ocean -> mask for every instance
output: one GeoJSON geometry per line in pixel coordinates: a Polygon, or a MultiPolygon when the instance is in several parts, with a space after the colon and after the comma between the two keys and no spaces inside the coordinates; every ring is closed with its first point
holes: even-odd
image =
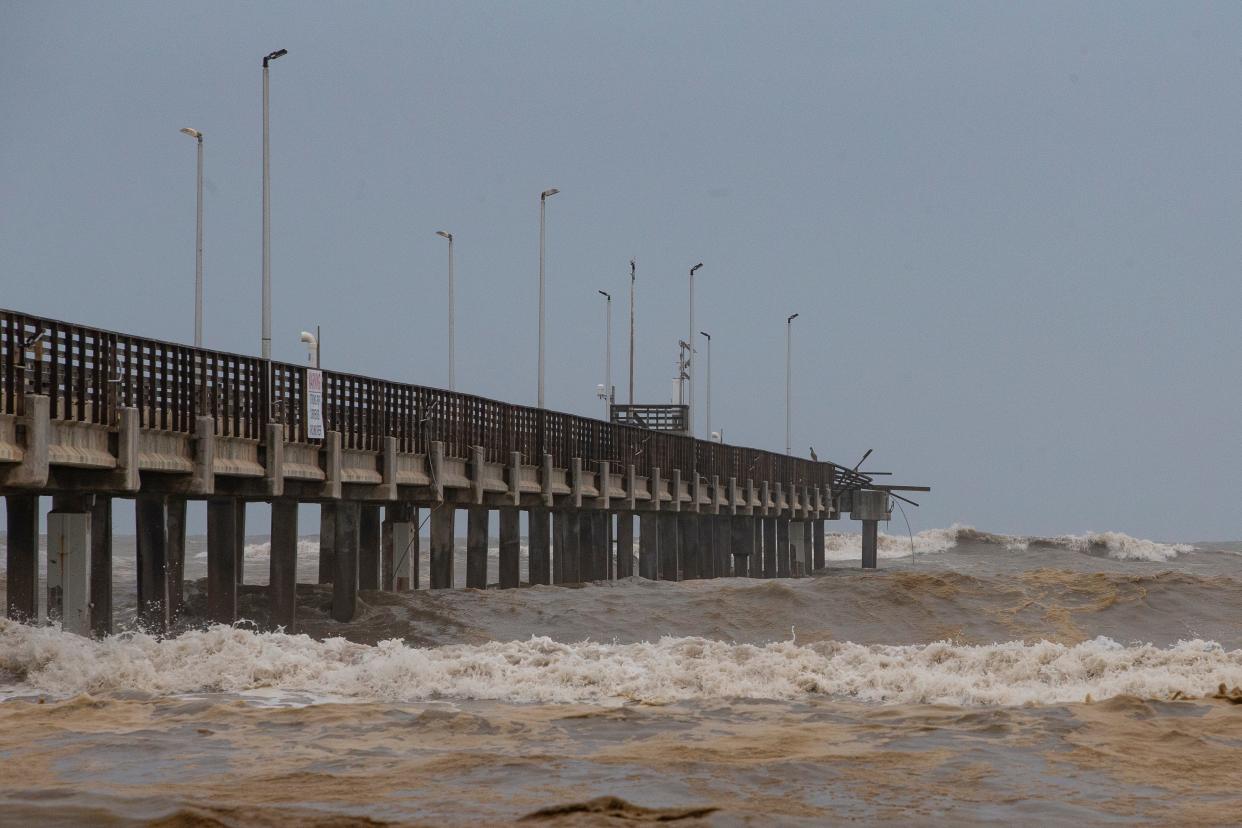
{"type": "MultiPolygon", "coordinates": [[[[242,606],[256,624],[204,626],[205,538],[187,541],[187,616],[178,636],[160,639],[133,629],[133,538],[116,539],[115,583],[120,633],[101,641],[0,620],[0,824],[78,825],[413,824],[685,825],[961,824],[1237,824],[1242,806],[1242,543],[1162,543],[1112,533],[1027,539],[956,527],[880,538],[880,571],[860,571],[858,535],[828,535],[827,568],[802,579],[653,582],[636,578],[567,587],[363,594],[357,620],[341,625],[329,619],[330,587],[298,585],[300,634],[263,631],[267,539],[249,538],[242,606]]],[[[299,544],[299,579],[315,580],[318,543],[310,536],[299,544]]]]}

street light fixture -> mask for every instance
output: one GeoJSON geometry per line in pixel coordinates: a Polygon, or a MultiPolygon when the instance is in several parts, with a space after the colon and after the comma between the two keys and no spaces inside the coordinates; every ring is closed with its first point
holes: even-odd
{"type": "Polygon", "coordinates": [[[455,316],[454,293],[454,276],[453,235],[448,232],[441,230],[435,233],[448,241],[448,366],[449,382],[448,386],[450,391],[455,390],[455,316]]]}
{"type": "Polygon", "coordinates": [[[538,381],[537,404],[540,409],[545,408],[545,277],[544,269],[545,249],[545,215],[546,199],[561,192],[556,188],[549,188],[541,193],[540,198],[539,278],[538,305],[538,381]]]}
{"type": "Polygon", "coordinates": [[[319,344],[317,336],[307,331],[302,331],[300,335],[300,341],[306,345],[308,349],[308,360],[317,370],[320,366],[319,353],[319,344]]]}
{"type": "Polygon", "coordinates": [[[261,350],[263,359],[269,360],[271,355],[271,295],[270,272],[270,164],[269,141],[269,81],[268,68],[269,62],[287,54],[287,49],[279,49],[268,54],[262,60],[262,260],[262,329],[261,350]]]}
{"type": "Polygon", "coordinates": [[[605,375],[605,391],[604,395],[605,405],[605,420],[610,420],[611,416],[610,406],[612,402],[613,390],[611,379],[611,305],[612,297],[607,291],[597,290],[599,294],[606,298],[606,336],[605,359],[606,366],[605,375]]]}
{"type": "Polygon", "coordinates": [[[792,381],[791,358],[792,353],[791,342],[792,321],[798,317],[798,312],[787,317],[787,338],[786,403],[786,455],[791,454],[791,389],[792,381]]]}
{"type": "Polygon", "coordinates": [[[187,126],[179,131],[197,140],[197,178],[196,245],[195,298],[194,341],[195,347],[202,347],[203,327],[203,166],[203,133],[187,126]]]}
{"type": "Polygon", "coordinates": [[[692,367],[694,350],[693,345],[695,328],[694,323],[694,294],[693,287],[695,274],[704,264],[700,262],[689,269],[689,335],[687,341],[688,347],[685,365],[687,377],[687,421],[689,428],[690,436],[694,436],[695,432],[693,414],[694,390],[694,377],[692,367]]]}

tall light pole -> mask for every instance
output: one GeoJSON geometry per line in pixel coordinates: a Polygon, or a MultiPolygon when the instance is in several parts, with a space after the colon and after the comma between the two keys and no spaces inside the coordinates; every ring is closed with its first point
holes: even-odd
{"type": "Polygon", "coordinates": [[[709,333],[704,331],[698,332],[707,340],[706,389],[706,431],[710,441],[712,433],[711,425],[711,337],[709,333]]]}
{"type": "Polygon", "coordinates": [[[791,454],[791,386],[792,382],[791,359],[792,352],[791,341],[792,321],[798,317],[798,312],[787,317],[787,339],[786,402],[786,455],[791,454]]]}
{"type": "Polygon", "coordinates": [[[635,316],[635,297],[636,265],[635,260],[631,258],[630,263],[631,276],[630,297],[630,324],[629,347],[629,388],[628,401],[631,407],[634,403],[634,364],[635,316]]]}
{"type": "Polygon", "coordinates": [[[611,420],[612,387],[611,378],[611,305],[612,297],[608,292],[601,290],[596,291],[606,299],[606,336],[605,359],[605,407],[606,413],[605,420],[611,420]]]}
{"type": "Polygon", "coordinates": [[[700,262],[689,269],[689,335],[687,339],[687,354],[685,364],[687,379],[687,422],[690,436],[694,437],[695,433],[693,414],[694,385],[692,365],[693,361],[694,323],[694,296],[693,287],[695,274],[704,264],[700,262]]]}
{"type": "Polygon", "coordinates": [[[448,241],[448,381],[449,391],[455,390],[455,325],[453,237],[451,233],[442,230],[435,233],[448,241]]]}
{"type": "Polygon", "coordinates": [[[203,333],[203,169],[203,134],[195,129],[187,127],[179,131],[195,139],[197,143],[197,209],[196,234],[195,316],[194,321],[194,345],[201,348],[203,333]]]}
{"type": "Polygon", "coordinates": [[[538,381],[537,404],[540,409],[545,408],[545,277],[544,269],[545,251],[545,216],[546,200],[560,191],[556,188],[551,188],[542,192],[540,198],[539,276],[538,307],[539,316],[538,323],[538,381]]]}
{"type": "Polygon", "coordinates": [[[271,296],[270,273],[270,166],[269,139],[269,62],[288,54],[285,48],[267,54],[262,61],[262,248],[262,330],[261,351],[263,360],[270,359],[271,345],[271,296]]]}

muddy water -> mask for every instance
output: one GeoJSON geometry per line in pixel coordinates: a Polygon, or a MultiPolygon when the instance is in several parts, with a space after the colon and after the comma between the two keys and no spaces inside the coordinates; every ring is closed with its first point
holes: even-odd
{"type": "MultiPolygon", "coordinates": [[[[161,639],[132,631],[96,643],[50,629],[0,623],[0,824],[495,824],[524,820],[537,824],[813,824],[849,820],[894,824],[1063,823],[1236,824],[1242,806],[1242,568],[1238,544],[1167,544],[1116,535],[1015,538],[956,528],[882,540],[882,571],[858,572],[856,537],[830,537],[829,568],[808,579],[655,583],[635,579],[573,588],[364,594],[360,618],[345,626],[328,619],[329,589],[299,587],[300,635],[201,625],[201,581],[188,584],[189,611],[179,636],[161,639]]],[[[248,586],[242,601],[262,621],[262,586],[248,586]]],[[[252,544],[250,580],[261,580],[264,550],[261,539],[252,544]]],[[[304,568],[313,572],[314,544],[306,542],[304,568]]],[[[118,588],[127,577],[118,553],[118,588]]]]}

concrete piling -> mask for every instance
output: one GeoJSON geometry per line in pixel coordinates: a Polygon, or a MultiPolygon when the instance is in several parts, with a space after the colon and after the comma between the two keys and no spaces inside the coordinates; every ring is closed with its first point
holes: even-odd
{"type": "Polygon", "coordinates": [[[616,535],[616,575],[617,579],[631,577],[634,573],[634,524],[633,515],[628,512],[621,512],[617,514],[616,535]]]}
{"type": "Polygon", "coordinates": [[[532,508],[527,512],[528,524],[528,564],[529,582],[533,584],[551,584],[551,562],[549,551],[550,511],[545,508],[532,508]]]}
{"type": "Polygon", "coordinates": [[[187,503],[185,498],[177,497],[169,497],[166,506],[166,549],[167,555],[166,570],[168,610],[167,614],[170,623],[175,624],[182,614],[184,603],[184,583],[186,540],[186,521],[187,503]]]}
{"type": "Polygon", "coordinates": [[[818,570],[822,569],[826,566],[825,553],[825,522],[822,518],[812,521],[813,529],[813,569],[818,570]]]}
{"type": "Polygon", "coordinates": [[[234,500],[230,498],[211,498],[207,502],[208,522],[208,616],[211,621],[224,624],[232,624],[237,618],[237,599],[238,589],[235,569],[238,559],[236,547],[237,539],[236,526],[237,510],[234,500]]]}
{"type": "Polygon", "coordinates": [[[780,517],[776,518],[777,530],[777,577],[787,578],[792,576],[790,537],[790,522],[788,518],[780,517]]]}
{"type": "Polygon", "coordinates": [[[679,528],[678,513],[667,512],[659,515],[659,576],[661,580],[677,581],[679,573],[679,528]]]}
{"type": "Polygon", "coordinates": [[[38,516],[39,498],[34,495],[20,494],[6,496],[7,522],[6,556],[7,560],[6,579],[7,617],[25,623],[35,623],[38,619],[38,551],[39,547],[38,516]]]}
{"type": "Polygon", "coordinates": [[[360,573],[359,563],[361,511],[359,502],[343,501],[338,506],[336,518],[335,565],[331,611],[332,618],[339,622],[347,622],[353,619],[356,612],[360,573]]]}
{"type": "Polygon", "coordinates": [[[489,511],[486,507],[473,506],[467,509],[466,587],[484,590],[487,586],[487,567],[489,511]]]}
{"type": "Polygon", "coordinates": [[[137,498],[135,507],[137,530],[137,588],[138,620],[143,627],[151,632],[162,633],[168,629],[167,530],[166,498],[156,495],[142,495],[137,498]]]}
{"type": "Polygon", "coordinates": [[[557,514],[561,521],[563,534],[562,539],[564,558],[562,573],[564,583],[582,583],[581,560],[582,537],[581,528],[581,511],[565,511],[557,514]]]}
{"type": "Polygon", "coordinates": [[[878,520],[862,520],[862,569],[877,569],[878,549],[878,520]]]}
{"type": "Polygon", "coordinates": [[[765,577],[764,564],[764,542],[763,519],[758,517],[752,517],[750,521],[750,528],[752,535],[751,553],[749,563],[749,573],[751,578],[760,578],[765,577]]]}
{"type": "Polygon", "coordinates": [[[702,563],[700,555],[699,516],[692,512],[680,512],[679,517],[679,554],[681,575],[682,579],[695,579],[703,577],[701,570],[702,563]]]}
{"type": "Polygon", "coordinates": [[[247,509],[246,501],[240,497],[233,501],[236,512],[234,525],[235,531],[235,553],[236,557],[235,572],[236,581],[238,585],[244,584],[245,564],[246,513],[247,509]]]}
{"type": "Polygon", "coordinates": [[[564,569],[565,549],[565,537],[567,530],[566,523],[562,513],[558,511],[552,513],[552,539],[551,583],[556,584],[565,583],[564,569]]]}
{"type": "Polygon", "coordinates": [[[381,534],[380,505],[372,503],[357,504],[359,511],[358,530],[359,534],[358,547],[358,589],[363,590],[378,590],[382,582],[381,563],[381,534]]]}
{"type": "Polygon", "coordinates": [[[659,514],[654,512],[642,512],[639,517],[639,576],[646,579],[655,580],[659,577],[659,539],[660,525],[659,514]]]}
{"type": "Polygon", "coordinates": [[[762,520],[763,542],[763,578],[774,578],[778,576],[777,525],[776,518],[765,516],[762,520]]]}
{"type": "Polygon", "coordinates": [[[112,634],[112,557],[113,551],[112,528],[112,497],[105,495],[95,495],[91,510],[91,616],[92,634],[96,637],[103,637],[112,634]]]}
{"type": "Polygon", "coordinates": [[[80,497],[76,497],[73,504],[57,504],[47,518],[47,604],[49,621],[59,620],[64,631],[88,637],[91,631],[90,606],[90,517],[80,497]]]}
{"type": "Polygon", "coordinates": [[[284,628],[285,632],[292,633],[297,629],[296,610],[298,505],[296,500],[280,498],[271,503],[271,532],[268,594],[270,606],[270,623],[272,628],[284,628]]]}
{"type": "Polygon", "coordinates": [[[743,515],[736,515],[725,519],[729,521],[731,537],[730,543],[733,560],[733,573],[735,577],[748,577],[750,573],[751,560],[754,556],[754,537],[753,518],[743,515]]]}
{"type": "Polygon", "coordinates": [[[455,512],[454,507],[447,503],[442,503],[432,508],[430,519],[430,564],[429,577],[431,589],[444,589],[453,587],[454,573],[454,534],[455,512]]]}
{"type": "Polygon", "coordinates": [[[813,556],[813,536],[812,521],[808,519],[802,522],[802,557],[803,569],[800,574],[807,575],[814,569],[813,556]]]}
{"type": "Polygon", "coordinates": [[[512,508],[499,509],[499,554],[498,579],[501,589],[520,587],[520,556],[521,552],[520,529],[520,511],[512,508]]]}

